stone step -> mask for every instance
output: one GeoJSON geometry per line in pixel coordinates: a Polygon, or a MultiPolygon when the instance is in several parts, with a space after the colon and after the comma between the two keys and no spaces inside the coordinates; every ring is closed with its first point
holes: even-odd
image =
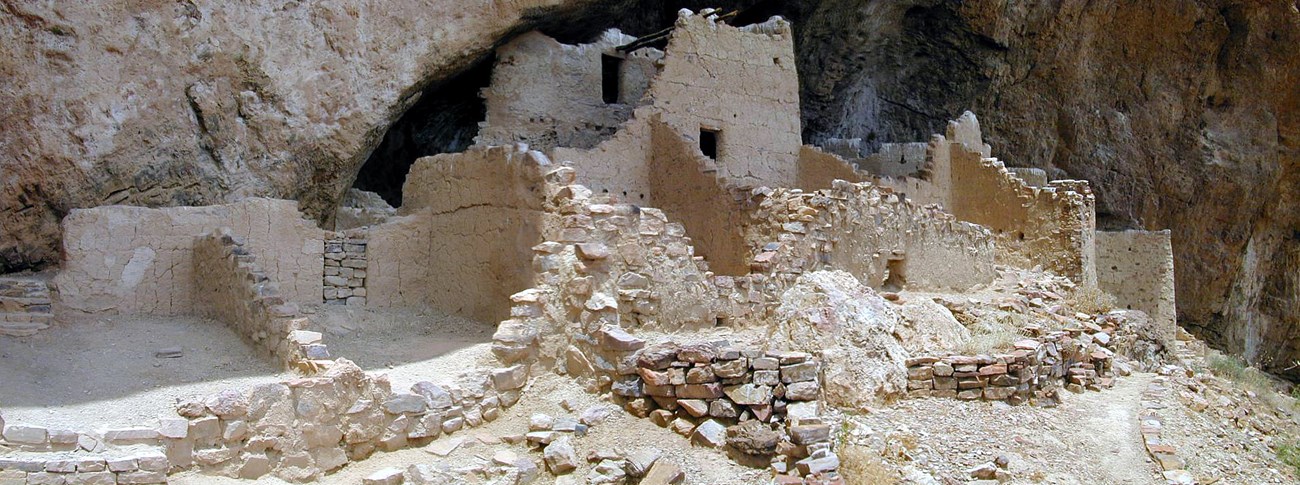
{"type": "Polygon", "coordinates": [[[36,322],[47,323],[53,319],[53,314],[46,312],[0,312],[0,322],[13,322],[17,323],[30,322],[36,322]]]}
{"type": "Polygon", "coordinates": [[[0,312],[20,312],[43,313],[52,313],[51,301],[48,297],[42,298],[6,297],[0,295],[0,312]]]}
{"type": "MultiPolygon", "coordinates": [[[[4,317],[12,314],[0,314],[0,335],[4,336],[21,337],[31,336],[49,327],[48,320],[9,321],[3,319],[4,317]]],[[[47,315],[35,314],[47,317],[47,315]]]]}

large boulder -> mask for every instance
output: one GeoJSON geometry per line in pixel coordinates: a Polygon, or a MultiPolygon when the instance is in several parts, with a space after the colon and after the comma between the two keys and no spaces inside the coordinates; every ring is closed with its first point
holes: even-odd
{"type": "Polygon", "coordinates": [[[909,298],[898,309],[901,319],[898,332],[906,349],[911,353],[928,352],[958,348],[971,339],[971,332],[957,320],[949,309],[929,298],[909,298]]]}
{"type": "Polygon", "coordinates": [[[849,273],[842,271],[817,271],[802,275],[782,296],[782,303],[777,310],[771,344],[774,349],[805,351],[819,355],[823,365],[821,376],[825,399],[829,404],[846,408],[864,408],[892,399],[906,390],[905,361],[909,356],[896,332],[901,319],[888,302],[849,273]]]}

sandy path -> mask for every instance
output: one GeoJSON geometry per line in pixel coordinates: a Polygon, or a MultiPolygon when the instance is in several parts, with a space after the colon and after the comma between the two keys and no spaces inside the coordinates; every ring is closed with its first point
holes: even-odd
{"type": "Polygon", "coordinates": [[[1095,458],[1090,459],[1096,483],[1142,484],[1154,483],[1153,469],[1142,442],[1138,419],[1141,396],[1152,378],[1149,373],[1118,379],[1114,388],[1101,392],[1091,392],[1079,395],[1070,403],[1073,413],[1081,417],[1078,432],[1067,436],[1063,440],[1074,449],[1090,451],[1095,458]]]}

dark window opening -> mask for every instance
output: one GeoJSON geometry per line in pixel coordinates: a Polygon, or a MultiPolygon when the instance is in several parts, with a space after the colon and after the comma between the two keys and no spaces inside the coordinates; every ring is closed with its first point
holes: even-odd
{"type": "Polygon", "coordinates": [[[471,146],[478,131],[478,124],[486,118],[486,108],[479,94],[480,89],[488,86],[494,60],[492,56],[487,56],[477,62],[464,72],[426,86],[417,101],[395,122],[391,125],[359,171],[353,184],[355,188],[376,193],[394,208],[402,204],[402,187],[410,168],[418,158],[443,153],[461,152],[471,146]]]}
{"type": "Polygon", "coordinates": [[[884,280],[882,286],[882,290],[892,292],[902,291],[906,283],[906,267],[905,260],[901,259],[895,259],[887,261],[884,280]]]}
{"type": "Polygon", "coordinates": [[[716,160],[718,156],[718,143],[719,131],[705,128],[701,128],[699,138],[699,144],[701,152],[707,157],[716,160]]]}
{"type": "Polygon", "coordinates": [[[606,104],[615,104],[619,102],[619,94],[621,77],[620,72],[623,59],[615,56],[607,55],[601,55],[602,91],[602,98],[606,104]]]}

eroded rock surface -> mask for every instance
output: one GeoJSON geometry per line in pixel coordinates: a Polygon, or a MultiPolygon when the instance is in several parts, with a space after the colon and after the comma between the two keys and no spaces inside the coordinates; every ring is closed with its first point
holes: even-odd
{"type": "Polygon", "coordinates": [[[834,405],[849,408],[867,407],[891,399],[906,390],[905,361],[908,355],[896,333],[900,318],[888,302],[846,271],[817,271],[802,275],[793,287],[786,291],[777,312],[776,330],[771,340],[772,347],[821,353],[823,364],[821,371],[825,400],[834,405]]]}
{"type": "MultiPolygon", "coordinates": [[[[795,29],[805,140],[816,143],[829,138],[861,138],[867,150],[886,142],[918,141],[967,108],[980,114],[987,139],[1010,164],[1043,168],[1050,178],[1087,178],[1097,191],[1100,226],[1173,230],[1181,323],[1201,329],[1212,341],[1279,371],[1300,355],[1295,291],[1300,278],[1300,98],[1299,13],[1294,3],[1197,0],[1169,3],[1105,1],[1005,5],[999,2],[807,0],[786,2],[714,1],[707,6],[751,6],[736,22],[760,21],[775,13],[787,16],[795,29]]],[[[347,0],[294,4],[260,1],[237,6],[202,0],[147,7],[106,0],[41,4],[7,2],[0,9],[0,74],[0,161],[0,272],[49,265],[58,261],[59,220],[72,209],[111,204],[162,206],[220,203],[255,195],[298,199],[313,217],[326,221],[387,127],[429,86],[436,86],[481,60],[493,45],[543,23],[572,40],[613,26],[638,35],[666,26],[677,6],[704,7],[694,2],[523,0],[491,4],[400,1],[369,5],[347,0]]]]}

